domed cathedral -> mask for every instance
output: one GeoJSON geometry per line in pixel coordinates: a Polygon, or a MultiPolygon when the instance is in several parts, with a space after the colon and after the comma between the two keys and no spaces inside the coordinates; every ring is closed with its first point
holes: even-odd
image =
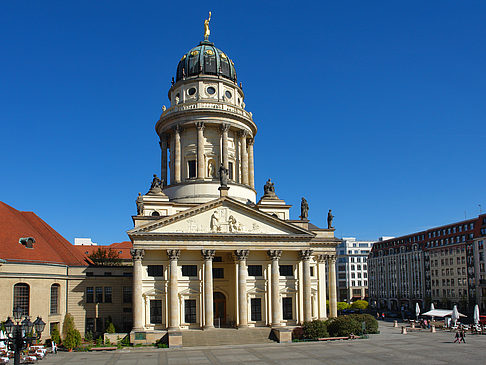
{"type": "Polygon", "coordinates": [[[254,183],[254,161],[253,148],[257,127],[244,102],[244,92],[238,82],[234,64],[228,55],[209,41],[209,18],[205,23],[205,39],[181,57],[168,94],[170,104],[163,112],[155,127],[160,140],[161,154],[161,177],[154,175],[147,193],[137,197],[137,215],[133,216],[134,226],[128,233],[133,245],[133,328],[131,339],[133,343],[151,342],[168,334],[169,346],[180,346],[191,329],[266,327],[282,342],[291,340],[291,327],[313,319],[323,319],[337,315],[335,275],[335,247],[340,241],[335,238],[331,215],[327,228],[319,228],[308,221],[308,203],[302,198],[301,219],[290,220],[290,206],[277,196],[273,182],[269,179],[264,187],[264,193],[258,201],[254,183]],[[329,297],[329,309],[325,299],[329,297]]]}

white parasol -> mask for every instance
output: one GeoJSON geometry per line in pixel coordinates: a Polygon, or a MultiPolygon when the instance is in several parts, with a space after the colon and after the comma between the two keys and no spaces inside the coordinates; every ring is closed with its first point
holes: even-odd
{"type": "Polygon", "coordinates": [[[416,318],[417,320],[420,314],[420,307],[417,301],[416,305],[416,309],[415,310],[416,314],[416,318]]]}
{"type": "Polygon", "coordinates": [[[459,313],[457,309],[457,307],[458,306],[454,305],[451,315],[451,319],[454,325],[458,324],[457,323],[458,318],[459,320],[459,313]]]}
{"type": "Polygon", "coordinates": [[[476,304],[474,308],[474,324],[477,325],[478,325],[479,321],[480,321],[479,306],[476,304]]]}

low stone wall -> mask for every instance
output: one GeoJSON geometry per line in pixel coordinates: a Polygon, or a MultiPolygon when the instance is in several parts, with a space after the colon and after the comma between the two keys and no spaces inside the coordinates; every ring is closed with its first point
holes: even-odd
{"type": "Polygon", "coordinates": [[[132,331],[130,334],[130,343],[135,345],[138,344],[151,344],[155,343],[162,338],[167,335],[167,331],[155,330],[151,330],[153,331],[132,331]]]}
{"type": "Polygon", "coordinates": [[[123,340],[123,339],[130,334],[127,333],[104,333],[104,337],[103,339],[105,344],[107,340],[109,340],[111,344],[117,344],[119,340],[120,341],[123,340]]]}

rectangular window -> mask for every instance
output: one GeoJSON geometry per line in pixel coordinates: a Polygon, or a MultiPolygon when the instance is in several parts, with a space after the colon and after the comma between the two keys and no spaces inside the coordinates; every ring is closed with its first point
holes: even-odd
{"type": "Polygon", "coordinates": [[[161,324],[162,322],[162,301],[160,300],[150,300],[150,323],[155,324],[161,324]]]}
{"type": "Polygon", "coordinates": [[[310,266],[310,276],[312,276],[313,278],[314,274],[314,266],[310,266]]]}
{"type": "Polygon", "coordinates": [[[212,269],[213,273],[213,278],[217,279],[222,278],[224,278],[224,268],[214,268],[212,269]]]}
{"type": "Polygon", "coordinates": [[[262,265],[248,265],[248,275],[251,276],[263,276],[262,271],[262,265]]]}
{"type": "MultiPolygon", "coordinates": [[[[95,322],[94,318],[86,318],[85,332],[87,333],[88,332],[94,333],[95,331],[95,322]]],[[[52,323],[51,324],[51,328],[53,328],[52,327],[52,323]]],[[[51,329],[51,332],[52,334],[52,330],[53,329],[51,329]]],[[[58,326],[57,328],[59,328],[58,326]]]]}
{"type": "Polygon", "coordinates": [[[123,289],[123,303],[131,303],[132,301],[132,287],[130,286],[124,286],[123,289]]]}
{"type": "Polygon", "coordinates": [[[96,303],[102,303],[103,301],[103,288],[101,287],[96,287],[95,290],[95,297],[96,303]]]}
{"type": "Polygon", "coordinates": [[[107,303],[112,303],[112,287],[104,287],[104,302],[107,303]]]}
{"type": "Polygon", "coordinates": [[[100,333],[103,332],[104,332],[103,319],[104,318],[96,318],[96,332],[100,333]]]}
{"type": "Polygon", "coordinates": [[[279,265],[280,276],[293,276],[293,266],[291,265],[279,265]]]}
{"type": "Polygon", "coordinates": [[[59,292],[60,286],[57,284],[55,284],[51,286],[51,293],[50,310],[50,314],[57,314],[59,311],[59,292]]]}
{"type": "Polygon", "coordinates": [[[192,160],[188,161],[188,177],[191,178],[195,178],[196,176],[196,162],[195,160],[192,160]]]}
{"type": "Polygon", "coordinates": [[[14,285],[14,294],[13,311],[19,307],[22,309],[22,316],[29,316],[30,296],[30,288],[28,284],[21,283],[14,285]]]}
{"type": "Polygon", "coordinates": [[[193,277],[197,277],[197,265],[182,265],[182,275],[184,276],[193,277]]]}
{"type": "Polygon", "coordinates": [[[262,313],[261,298],[252,298],[251,301],[251,321],[261,321],[262,319],[262,313]]]}
{"type": "Polygon", "coordinates": [[[186,300],[184,301],[185,317],[185,323],[196,323],[196,300],[190,299],[191,300],[186,300]]]}
{"type": "Polygon", "coordinates": [[[86,287],[86,303],[93,303],[94,301],[94,288],[92,287],[86,287]]]}
{"type": "Polygon", "coordinates": [[[233,166],[233,162],[228,162],[228,177],[230,180],[234,180],[234,173],[233,166]]]}
{"type": "Polygon", "coordinates": [[[147,268],[148,276],[155,277],[163,277],[163,265],[148,265],[147,268]]]}
{"type": "Polygon", "coordinates": [[[292,298],[290,297],[283,297],[282,299],[283,319],[286,320],[290,320],[293,318],[292,309],[292,298]]]}

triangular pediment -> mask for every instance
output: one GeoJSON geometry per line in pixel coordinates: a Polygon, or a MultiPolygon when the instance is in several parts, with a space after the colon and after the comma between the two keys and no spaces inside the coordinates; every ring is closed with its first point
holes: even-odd
{"type": "Polygon", "coordinates": [[[129,236],[140,234],[199,234],[203,235],[208,234],[254,235],[297,235],[313,237],[313,233],[295,225],[288,223],[268,214],[246,205],[227,197],[218,199],[158,220],[136,228],[128,232],[129,236]]]}

